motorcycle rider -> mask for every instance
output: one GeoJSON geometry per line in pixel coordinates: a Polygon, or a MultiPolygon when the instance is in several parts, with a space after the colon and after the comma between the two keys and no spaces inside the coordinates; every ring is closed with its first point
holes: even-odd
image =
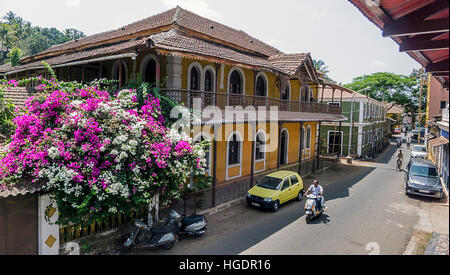
{"type": "Polygon", "coordinates": [[[318,180],[314,180],[314,184],[310,186],[310,187],[306,193],[305,196],[306,196],[310,193],[316,196],[317,206],[318,206],[318,210],[321,211],[322,207],[323,199],[323,187],[319,185],[319,181],[318,180]]]}

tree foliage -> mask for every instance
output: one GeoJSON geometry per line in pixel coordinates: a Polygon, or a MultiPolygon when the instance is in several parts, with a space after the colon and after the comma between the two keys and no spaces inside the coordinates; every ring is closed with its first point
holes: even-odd
{"type": "Polygon", "coordinates": [[[38,26],[32,26],[32,24],[21,17],[17,16],[14,12],[10,11],[0,19],[0,64],[6,61],[11,63],[11,59],[6,60],[6,53],[10,54],[15,48],[20,49],[20,57],[34,55],[47,49],[54,45],[81,38],[85,36],[84,32],[74,29],[68,29],[60,31],[55,28],[42,28],[38,26]]]}
{"type": "MultiPolygon", "coordinates": [[[[408,114],[417,114],[419,111],[420,83],[421,79],[419,70],[415,70],[409,75],[401,75],[385,72],[380,72],[369,75],[366,75],[355,78],[352,83],[344,85],[347,88],[357,91],[369,88],[366,93],[372,98],[380,101],[384,101],[397,104],[403,107],[408,114]]],[[[426,85],[424,85],[422,97],[422,109],[425,110],[426,104],[427,92],[426,85]]],[[[425,74],[424,79],[426,80],[425,74]]]]}

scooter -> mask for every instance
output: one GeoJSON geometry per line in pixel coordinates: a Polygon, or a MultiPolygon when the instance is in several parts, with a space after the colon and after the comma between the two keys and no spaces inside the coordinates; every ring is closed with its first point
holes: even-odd
{"type": "MultiPolygon", "coordinates": [[[[197,236],[201,236],[205,234],[207,230],[207,223],[206,216],[204,215],[198,215],[195,214],[186,218],[183,214],[183,219],[180,224],[177,225],[178,231],[178,235],[182,236],[184,235],[197,236]]],[[[173,209],[172,211],[176,213],[173,209]]]]}
{"type": "Polygon", "coordinates": [[[151,228],[142,221],[136,219],[134,224],[136,228],[122,246],[120,253],[121,255],[132,248],[143,249],[158,247],[162,247],[168,250],[172,248],[177,240],[178,236],[177,237],[178,228],[176,220],[181,217],[174,211],[172,211],[166,221],[164,225],[151,228]]]}
{"type": "Polygon", "coordinates": [[[193,215],[187,218],[185,218],[180,222],[177,221],[182,218],[175,210],[171,210],[170,214],[163,226],[153,228],[149,228],[142,220],[135,220],[135,229],[125,243],[124,243],[120,252],[123,253],[127,251],[133,247],[139,249],[144,249],[162,246],[164,249],[171,249],[174,245],[180,235],[202,236],[206,233],[207,227],[207,221],[205,215],[193,215]]]}
{"type": "Polygon", "coordinates": [[[322,205],[322,209],[320,210],[317,209],[317,197],[311,194],[307,196],[307,199],[305,204],[306,218],[306,223],[309,224],[310,224],[311,220],[312,220],[322,215],[323,213],[326,208],[324,199],[322,205]]]}

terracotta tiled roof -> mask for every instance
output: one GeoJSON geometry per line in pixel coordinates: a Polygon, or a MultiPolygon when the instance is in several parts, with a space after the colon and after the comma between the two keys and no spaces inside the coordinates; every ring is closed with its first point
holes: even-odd
{"type": "MultiPolygon", "coordinates": [[[[356,92],[352,93],[348,92],[349,91],[342,90],[342,97],[344,101],[347,100],[351,100],[354,96],[355,100],[357,98],[367,98],[367,96],[356,92]],[[355,96],[353,95],[356,94],[355,96]]],[[[323,95],[324,101],[333,99],[333,90],[330,88],[326,88],[323,95]]],[[[340,101],[341,93],[340,89],[336,89],[335,92],[334,97],[334,101],[340,101]]],[[[322,98],[322,89],[319,89],[319,93],[318,98],[322,98]]],[[[381,102],[371,98],[368,99],[372,102],[381,103],[381,102]]]]}
{"type": "Polygon", "coordinates": [[[106,32],[94,35],[81,39],[54,46],[43,52],[38,54],[38,56],[54,52],[71,50],[80,47],[85,47],[91,44],[100,43],[112,39],[120,39],[120,37],[135,36],[142,32],[163,27],[169,26],[173,24],[186,29],[238,46],[260,54],[268,56],[282,53],[273,47],[266,44],[242,31],[239,31],[195,14],[179,7],[175,8],[128,25],[113,31],[106,32]]]}
{"type": "MultiPolygon", "coordinates": [[[[159,49],[161,54],[176,55],[188,54],[190,58],[204,59],[228,64],[261,68],[289,75],[293,75],[305,61],[311,59],[309,54],[305,53],[299,54],[285,54],[270,46],[250,36],[244,32],[236,30],[197,15],[178,7],[173,9],[129,25],[115,31],[107,32],[91,36],[52,47],[46,51],[35,56],[35,61],[28,61],[22,65],[12,68],[8,65],[0,66],[0,73],[13,72],[23,70],[29,70],[43,67],[40,59],[46,54],[50,54],[42,60],[52,66],[65,64],[76,61],[87,60],[108,55],[122,53],[128,50],[145,47],[147,42],[153,42],[152,47],[159,49]],[[117,39],[113,45],[110,39],[117,39]]],[[[310,70],[314,70],[309,63],[310,70]]]]}
{"type": "Polygon", "coordinates": [[[150,38],[154,43],[154,47],[160,49],[169,51],[172,53],[185,53],[220,59],[227,61],[232,62],[265,68],[265,69],[278,71],[284,73],[289,73],[289,72],[276,66],[271,62],[264,58],[261,58],[245,54],[223,46],[188,36],[184,34],[181,34],[174,30],[171,31],[151,36],[150,38]]]}
{"type": "Polygon", "coordinates": [[[388,105],[388,109],[387,113],[390,114],[401,114],[405,113],[404,109],[400,106],[394,104],[390,104],[388,105]]]}
{"type": "Polygon", "coordinates": [[[166,26],[172,24],[177,9],[172,9],[162,13],[161,13],[128,25],[113,31],[109,31],[93,35],[77,40],[73,40],[62,44],[56,45],[38,54],[40,55],[59,51],[69,50],[112,39],[130,35],[146,30],[154,29],[159,27],[166,26]]]}
{"type": "Polygon", "coordinates": [[[296,71],[303,62],[308,58],[309,54],[305,53],[301,53],[303,54],[282,54],[274,56],[269,57],[269,62],[271,62],[274,67],[291,75],[296,73],[296,71]]]}
{"type": "MultiPolygon", "coordinates": [[[[57,65],[89,58],[96,57],[113,53],[119,53],[128,50],[133,49],[144,44],[145,44],[145,39],[140,38],[142,39],[138,39],[125,42],[95,49],[76,52],[68,54],[61,55],[47,59],[43,60],[50,65],[57,65]]],[[[41,61],[37,61],[22,65],[11,67],[8,65],[0,67],[0,73],[11,71],[21,70],[29,68],[43,67],[41,61]]]]}

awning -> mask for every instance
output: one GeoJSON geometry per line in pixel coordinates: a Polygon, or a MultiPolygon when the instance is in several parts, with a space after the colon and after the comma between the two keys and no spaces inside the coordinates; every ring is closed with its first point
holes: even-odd
{"type": "Polygon", "coordinates": [[[447,138],[443,137],[439,137],[439,138],[431,140],[429,143],[432,147],[439,147],[445,145],[449,143],[449,140],[447,138]]]}
{"type": "Polygon", "coordinates": [[[393,124],[395,124],[397,121],[391,118],[387,117],[388,120],[393,124]]]}
{"type": "Polygon", "coordinates": [[[429,141],[430,141],[436,138],[436,135],[432,133],[428,133],[430,134],[425,135],[425,138],[429,141]]]}

